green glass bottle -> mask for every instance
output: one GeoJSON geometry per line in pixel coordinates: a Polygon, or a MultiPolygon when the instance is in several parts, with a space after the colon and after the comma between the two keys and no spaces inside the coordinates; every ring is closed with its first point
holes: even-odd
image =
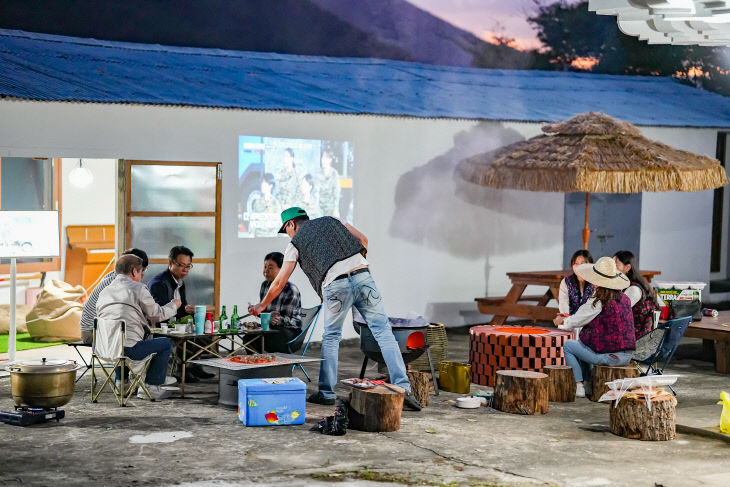
{"type": "Polygon", "coordinates": [[[234,333],[238,331],[238,323],[239,317],[237,311],[237,305],[234,305],[233,312],[231,316],[230,329],[231,332],[234,333]]]}
{"type": "Polygon", "coordinates": [[[219,318],[219,329],[220,333],[225,333],[228,325],[227,324],[228,317],[226,313],[226,306],[224,305],[223,304],[222,309],[219,318]]]}

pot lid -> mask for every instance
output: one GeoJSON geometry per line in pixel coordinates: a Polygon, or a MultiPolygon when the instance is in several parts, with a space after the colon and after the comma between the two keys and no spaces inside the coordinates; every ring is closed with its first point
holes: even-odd
{"type": "Polygon", "coordinates": [[[77,364],[73,361],[58,359],[49,359],[43,358],[40,360],[30,360],[17,363],[12,366],[12,371],[24,373],[44,373],[65,372],[73,370],[77,364]]]}

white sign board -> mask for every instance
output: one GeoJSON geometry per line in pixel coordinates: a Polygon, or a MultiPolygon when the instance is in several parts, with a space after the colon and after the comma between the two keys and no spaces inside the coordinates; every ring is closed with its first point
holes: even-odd
{"type": "Polygon", "coordinates": [[[0,211],[0,257],[4,258],[15,257],[19,258],[42,257],[60,257],[60,251],[58,211],[0,211]]]}

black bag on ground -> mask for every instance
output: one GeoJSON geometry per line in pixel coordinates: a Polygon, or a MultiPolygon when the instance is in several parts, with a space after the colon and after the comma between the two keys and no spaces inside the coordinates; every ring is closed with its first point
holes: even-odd
{"type": "Polygon", "coordinates": [[[334,414],[335,415],[326,417],[319,421],[317,429],[320,433],[328,435],[339,436],[345,435],[348,425],[348,402],[338,399],[334,414]]]}
{"type": "Polygon", "coordinates": [[[698,321],[702,319],[702,315],[701,310],[702,306],[699,300],[675,300],[669,301],[672,318],[679,318],[692,315],[693,321],[698,321]]]}

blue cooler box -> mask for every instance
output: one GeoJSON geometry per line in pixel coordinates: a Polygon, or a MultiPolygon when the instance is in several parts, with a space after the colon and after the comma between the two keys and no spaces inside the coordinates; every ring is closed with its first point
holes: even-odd
{"type": "Polygon", "coordinates": [[[305,420],[306,398],[306,386],[300,379],[292,377],[283,377],[279,378],[247,379],[238,379],[238,417],[245,426],[263,426],[304,424],[305,420]]]}

